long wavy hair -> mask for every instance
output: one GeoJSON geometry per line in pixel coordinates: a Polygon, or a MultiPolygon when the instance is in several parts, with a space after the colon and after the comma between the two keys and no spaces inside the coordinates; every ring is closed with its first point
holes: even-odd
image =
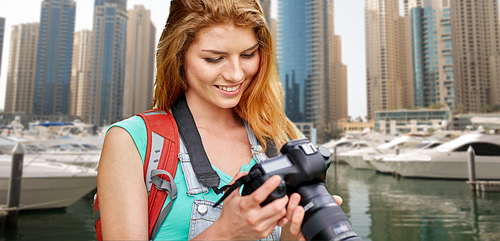
{"type": "Polygon", "coordinates": [[[260,67],[250,84],[243,94],[241,100],[234,110],[240,117],[248,122],[254,131],[256,136],[266,151],[266,140],[272,140],[271,142],[278,149],[290,139],[298,139],[297,129],[293,123],[289,121],[284,112],[284,93],[275,64],[272,38],[270,30],[266,22],[263,11],[258,0],[171,0],[170,12],[159,42],[157,52],[157,72],[153,97],[152,107],[157,109],[170,110],[176,99],[188,89],[187,82],[184,77],[182,66],[187,49],[196,38],[200,30],[219,24],[231,23],[238,27],[254,29],[259,44],[260,60],[260,67]]]}

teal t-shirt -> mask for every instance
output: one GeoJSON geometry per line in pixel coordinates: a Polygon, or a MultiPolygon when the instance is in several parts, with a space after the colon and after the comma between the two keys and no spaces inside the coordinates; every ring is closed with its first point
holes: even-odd
{"type": "MultiPolygon", "coordinates": [[[[193,202],[195,197],[187,195],[187,188],[182,169],[179,161],[174,180],[178,190],[178,196],[174,201],[170,212],[162,224],[154,240],[188,240],[189,229],[193,202]]],[[[125,129],[130,135],[134,141],[143,162],[144,163],[147,145],[147,136],[145,123],[142,118],[138,116],[135,116],[114,124],[109,128],[117,126],[125,129]]],[[[216,202],[221,198],[223,194],[218,195],[211,189],[209,189],[209,193],[196,195],[196,199],[205,200],[216,202]]],[[[232,178],[212,165],[212,168],[216,171],[220,178],[220,183],[219,187],[229,184],[232,178]]],[[[249,164],[245,165],[240,168],[241,173],[249,171],[251,167],[255,165],[256,161],[252,159],[249,164]]],[[[168,200],[164,205],[164,207],[168,204],[168,200]]]]}

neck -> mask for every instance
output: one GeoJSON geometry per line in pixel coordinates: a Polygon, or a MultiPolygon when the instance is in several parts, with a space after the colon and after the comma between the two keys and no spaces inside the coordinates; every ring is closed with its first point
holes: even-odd
{"type": "Polygon", "coordinates": [[[224,127],[238,125],[242,123],[240,119],[234,112],[234,108],[221,108],[206,101],[199,98],[193,98],[186,94],[186,100],[198,128],[204,128],[217,126],[224,127]]]}

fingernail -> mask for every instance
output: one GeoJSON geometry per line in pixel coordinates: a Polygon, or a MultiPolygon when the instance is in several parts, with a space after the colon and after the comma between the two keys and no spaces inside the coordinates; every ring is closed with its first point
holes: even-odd
{"type": "Polygon", "coordinates": [[[275,175],[271,177],[273,183],[277,183],[281,182],[281,177],[279,175],[275,175]]]}
{"type": "Polygon", "coordinates": [[[339,196],[338,195],[334,195],[333,194],[334,198],[336,198],[340,199],[341,203],[343,203],[343,199],[339,196]]]}

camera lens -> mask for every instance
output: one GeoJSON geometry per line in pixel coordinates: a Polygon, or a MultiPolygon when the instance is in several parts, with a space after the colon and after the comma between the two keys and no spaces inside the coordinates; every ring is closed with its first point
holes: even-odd
{"type": "Polygon", "coordinates": [[[331,240],[354,241],[362,241],[353,230],[347,217],[340,207],[329,193],[323,183],[316,183],[318,182],[300,186],[297,191],[301,196],[301,204],[305,210],[305,214],[301,229],[304,236],[307,240],[331,240]]]}

